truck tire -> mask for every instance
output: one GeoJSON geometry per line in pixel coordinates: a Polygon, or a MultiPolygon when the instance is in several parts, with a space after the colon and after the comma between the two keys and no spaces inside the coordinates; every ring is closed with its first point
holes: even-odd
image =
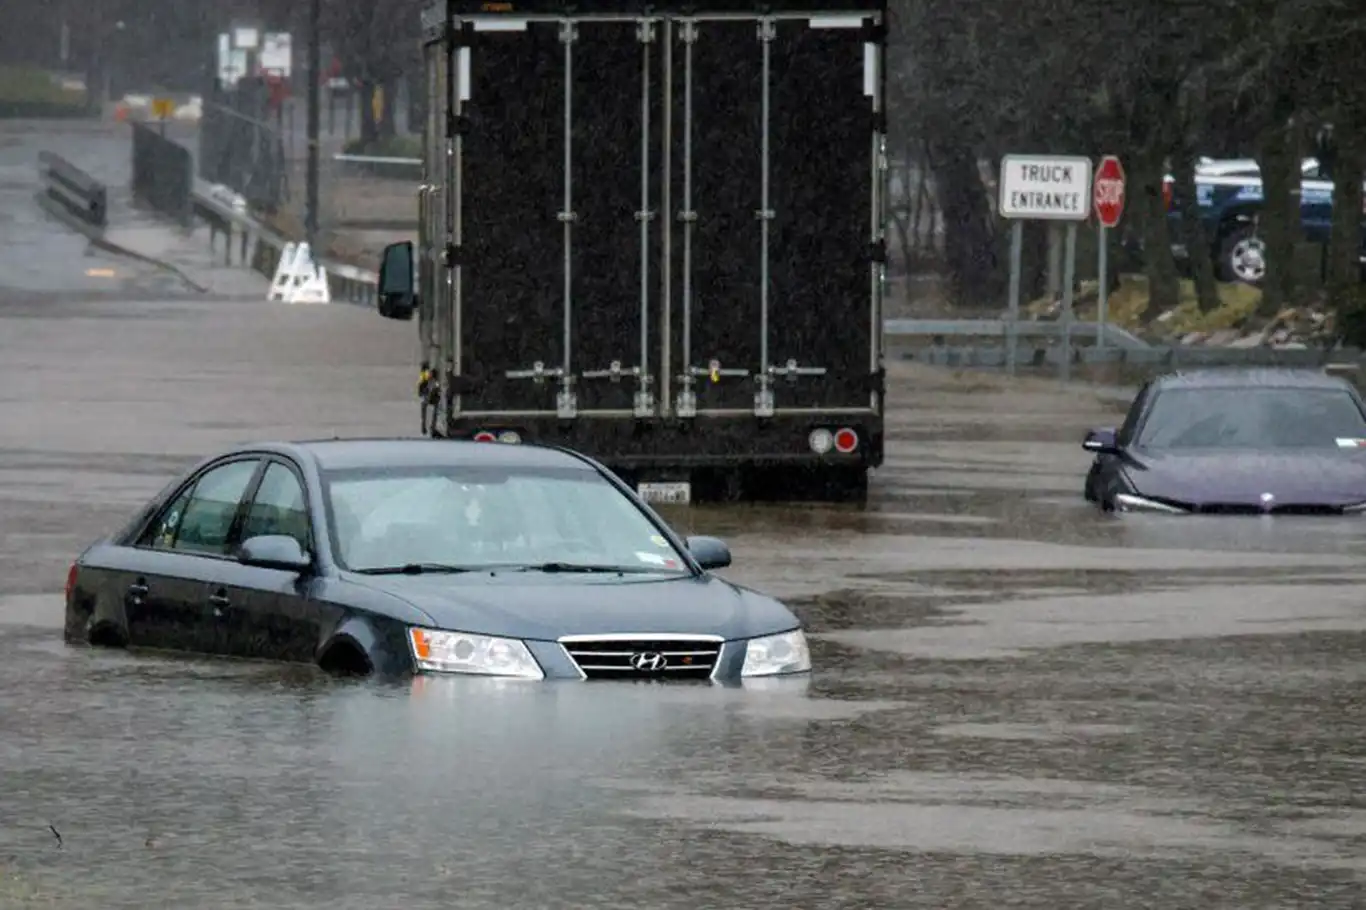
{"type": "Polygon", "coordinates": [[[1260,285],[1266,273],[1266,243],[1257,235],[1255,227],[1251,225],[1242,225],[1225,234],[1220,245],[1218,268],[1220,280],[1260,285]]]}

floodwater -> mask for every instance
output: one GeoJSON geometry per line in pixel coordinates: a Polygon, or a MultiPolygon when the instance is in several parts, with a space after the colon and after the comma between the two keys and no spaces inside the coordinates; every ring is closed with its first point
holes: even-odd
{"type": "Polygon", "coordinates": [[[1305,519],[1181,520],[1098,516],[1080,501],[1085,427],[1116,422],[1115,401],[1086,388],[892,366],[890,463],[876,475],[869,508],[705,507],[669,513],[681,530],[723,535],[736,552],[731,577],[786,597],[812,630],[816,671],[809,680],[735,690],[688,686],[516,684],[436,678],[401,684],[332,681],[310,669],[69,648],[60,643],[61,587],[70,558],[200,454],[249,438],[414,433],[412,330],[353,308],[49,294],[35,299],[29,273],[11,286],[0,273],[0,907],[9,908],[807,908],[1359,908],[1366,905],[1366,522],[1305,519]]]}

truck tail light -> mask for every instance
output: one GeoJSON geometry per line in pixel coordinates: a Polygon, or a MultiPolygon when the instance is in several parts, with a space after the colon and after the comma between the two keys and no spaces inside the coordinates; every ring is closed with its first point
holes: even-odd
{"type": "Polygon", "coordinates": [[[473,436],[473,440],[477,442],[495,442],[497,437],[492,432],[486,431],[478,431],[473,436]]]}
{"type": "Polygon", "coordinates": [[[65,599],[69,602],[75,589],[78,577],[78,564],[73,562],[69,569],[66,581],[65,590],[65,599]]]}
{"type": "Polygon", "coordinates": [[[1164,178],[1162,185],[1162,196],[1165,210],[1170,211],[1172,207],[1174,194],[1173,185],[1174,181],[1170,178],[1164,178]]]}
{"type": "Polygon", "coordinates": [[[857,449],[859,442],[858,434],[852,429],[848,428],[840,428],[834,435],[833,439],[835,450],[842,454],[848,454],[857,449]]]}

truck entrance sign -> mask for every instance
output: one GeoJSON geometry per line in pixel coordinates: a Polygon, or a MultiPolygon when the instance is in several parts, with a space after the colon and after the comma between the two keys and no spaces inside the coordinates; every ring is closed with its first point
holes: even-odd
{"type": "Polygon", "coordinates": [[[999,208],[1001,216],[1008,219],[1082,221],[1089,217],[1092,192],[1092,166],[1089,157],[1072,156],[1005,155],[1002,161],[999,180],[999,208]]]}
{"type": "Polygon", "coordinates": [[[1093,194],[1093,200],[1099,224],[1104,228],[1111,229],[1117,226],[1123,211],[1125,200],[1125,173],[1118,156],[1108,155],[1101,160],[1096,172],[1093,194]]]}

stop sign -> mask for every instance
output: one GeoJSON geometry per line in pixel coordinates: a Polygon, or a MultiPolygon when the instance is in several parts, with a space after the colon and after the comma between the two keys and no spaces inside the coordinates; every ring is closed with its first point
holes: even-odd
{"type": "Polygon", "coordinates": [[[1125,172],[1118,158],[1112,155],[1103,157],[1095,173],[1093,184],[1093,203],[1100,225],[1106,228],[1112,228],[1117,225],[1123,212],[1125,195],[1125,172]]]}

